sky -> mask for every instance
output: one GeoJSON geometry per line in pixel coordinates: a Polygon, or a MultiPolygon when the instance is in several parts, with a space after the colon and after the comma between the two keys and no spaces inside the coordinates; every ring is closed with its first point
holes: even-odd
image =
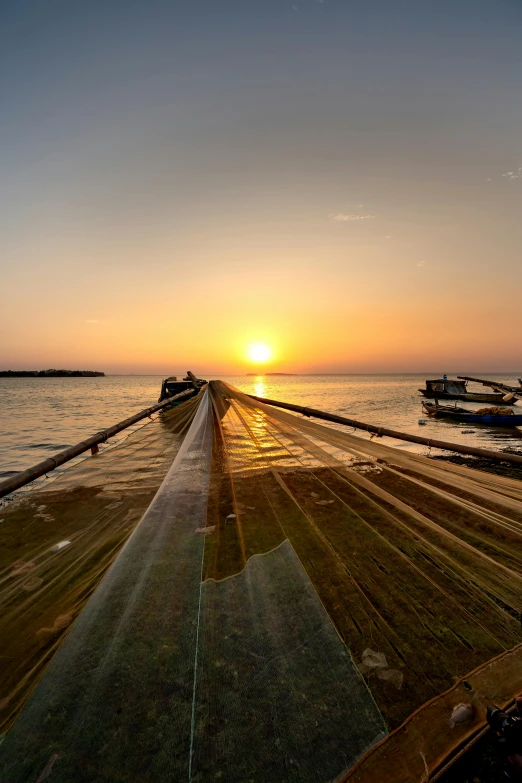
{"type": "Polygon", "coordinates": [[[82,368],[115,373],[170,373],[186,366],[201,374],[253,371],[321,372],[522,371],[522,4],[517,0],[123,0],[20,0],[0,5],[0,369],[82,368]],[[272,356],[261,366],[249,360],[252,345],[267,345],[272,356]]]}

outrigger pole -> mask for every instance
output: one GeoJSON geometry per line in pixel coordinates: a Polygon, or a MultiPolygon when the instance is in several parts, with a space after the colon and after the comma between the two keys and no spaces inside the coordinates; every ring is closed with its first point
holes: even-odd
{"type": "Polygon", "coordinates": [[[457,376],[459,379],[469,381],[475,382],[494,389],[499,391],[503,391],[513,393],[518,395],[522,395],[522,386],[514,387],[498,382],[485,379],[481,379],[472,377],[464,376],[457,376]]]}
{"type": "Polygon", "coordinates": [[[427,438],[365,423],[345,417],[327,413],[319,410],[251,395],[248,396],[262,403],[300,413],[305,416],[312,417],[363,430],[381,436],[385,436],[405,441],[417,443],[431,447],[495,460],[501,462],[507,462],[522,465],[522,455],[518,455],[486,449],[471,447],[449,442],[427,438]]]}
{"type": "Polygon", "coordinates": [[[10,478],[0,482],[0,498],[16,490],[38,478],[52,471],[57,467],[69,461],[90,449],[94,456],[98,451],[98,444],[105,442],[111,437],[145,418],[177,401],[181,401],[189,398],[199,392],[200,385],[193,389],[189,389],[141,411],[133,416],[126,419],[64,450],[26,470],[17,473],[10,478]]]}

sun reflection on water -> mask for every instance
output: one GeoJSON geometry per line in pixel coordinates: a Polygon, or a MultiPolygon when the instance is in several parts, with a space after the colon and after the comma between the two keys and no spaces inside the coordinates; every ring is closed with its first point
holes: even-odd
{"type": "Polygon", "coordinates": [[[257,376],[254,381],[254,392],[255,396],[266,397],[266,387],[265,380],[263,376],[257,376]]]}

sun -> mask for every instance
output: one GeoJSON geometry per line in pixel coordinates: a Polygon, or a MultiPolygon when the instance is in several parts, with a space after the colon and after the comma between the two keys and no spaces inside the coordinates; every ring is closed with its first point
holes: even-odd
{"type": "Polygon", "coordinates": [[[270,359],[272,355],[272,350],[265,344],[261,344],[258,343],[254,344],[248,344],[248,354],[251,361],[255,363],[265,363],[270,359]]]}

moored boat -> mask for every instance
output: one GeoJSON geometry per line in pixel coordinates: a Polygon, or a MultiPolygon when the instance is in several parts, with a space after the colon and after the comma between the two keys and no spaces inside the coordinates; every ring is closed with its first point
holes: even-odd
{"type": "Polygon", "coordinates": [[[468,391],[466,381],[453,379],[441,378],[443,379],[426,380],[426,389],[418,389],[424,397],[435,399],[459,400],[464,401],[503,404],[512,404],[517,401],[515,397],[510,400],[505,398],[505,394],[499,392],[484,393],[468,391]]]}
{"type": "Polygon", "coordinates": [[[161,402],[173,396],[192,389],[196,390],[206,383],[206,380],[197,379],[189,370],[186,377],[181,380],[178,380],[177,376],[171,376],[162,381],[160,396],[157,402],[161,402]]]}
{"type": "Polygon", "coordinates": [[[436,403],[422,402],[423,411],[430,417],[435,418],[441,418],[473,424],[481,424],[489,426],[506,427],[522,426],[522,414],[515,414],[513,410],[508,408],[494,407],[485,408],[474,411],[462,407],[439,405],[436,403]]]}

